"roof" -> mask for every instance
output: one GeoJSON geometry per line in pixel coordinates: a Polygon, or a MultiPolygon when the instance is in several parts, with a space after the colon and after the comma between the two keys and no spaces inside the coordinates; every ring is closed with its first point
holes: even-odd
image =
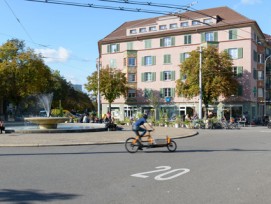
{"type": "MultiPolygon", "coordinates": [[[[187,31],[204,29],[212,27],[212,28],[216,27],[220,27],[238,25],[250,23],[254,23],[258,27],[256,21],[250,19],[229,8],[230,7],[222,6],[224,7],[211,8],[203,10],[190,11],[183,13],[177,15],[182,19],[197,20],[195,19],[205,18],[209,16],[217,16],[221,19],[216,24],[196,26],[165,31],[162,31],[143,34],[146,36],[170,33],[177,33],[187,31]]],[[[150,18],[132,21],[126,22],[112,32],[100,41],[99,43],[105,43],[109,41],[118,40],[126,40],[132,38],[143,36],[142,34],[140,35],[127,36],[126,31],[129,28],[137,27],[141,27],[153,24],[155,24],[159,18],[164,16],[160,16],[158,17],[150,18]]]]}

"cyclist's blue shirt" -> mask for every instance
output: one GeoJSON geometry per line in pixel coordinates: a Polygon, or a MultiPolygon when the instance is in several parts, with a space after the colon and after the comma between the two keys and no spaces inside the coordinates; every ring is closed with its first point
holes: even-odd
{"type": "Polygon", "coordinates": [[[141,117],[143,118],[140,118],[140,119],[136,121],[134,125],[138,127],[142,125],[147,122],[145,118],[141,117]]]}

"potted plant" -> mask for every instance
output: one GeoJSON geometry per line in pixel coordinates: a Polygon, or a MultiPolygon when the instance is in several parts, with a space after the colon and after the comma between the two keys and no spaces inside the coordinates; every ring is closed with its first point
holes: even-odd
{"type": "Polygon", "coordinates": [[[186,128],[190,128],[191,126],[191,121],[187,120],[186,121],[185,119],[184,124],[186,128]]]}
{"type": "Polygon", "coordinates": [[[181,123],[180,116],[177,115],[175,121],[175,128],[179,128],[180,126],[180,121],[181,123]]]}

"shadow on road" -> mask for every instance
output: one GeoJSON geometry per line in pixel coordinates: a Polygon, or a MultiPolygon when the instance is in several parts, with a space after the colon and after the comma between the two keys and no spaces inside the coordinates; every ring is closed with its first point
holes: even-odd
{"type": "Polygon", "coordinates": [[[58,193],[46,193],[39,190],[33,190],[31,189],[23,190],[5,189],[1,189],[3,190],[0,190],[0,202],[10,203],[17,204],[29,204],[39,202],[56,202],[59,200],[69,200],[79,196],[79,195],[72,194],[58,193]]]}

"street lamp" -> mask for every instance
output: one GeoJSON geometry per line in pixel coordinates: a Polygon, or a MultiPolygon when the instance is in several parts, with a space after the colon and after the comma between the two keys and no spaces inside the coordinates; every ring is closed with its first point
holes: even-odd
{"type": "Polygon", "coordinates": [[[266,116],[266,71],[267,61],[271,56],[270,54],[268,57],[266,57],[264,64],[264,75],[263,73],[264,77],[264,92],[263,90],[264,94],[263,92],[264,98],[264,116],[266,116]]]}
{"type": "Polygon", "coordinates": [[[200,49],[199,53],[200,51],[199,68],[199,119],[202,119],[202,48],[200,45],[200,49]]]}

